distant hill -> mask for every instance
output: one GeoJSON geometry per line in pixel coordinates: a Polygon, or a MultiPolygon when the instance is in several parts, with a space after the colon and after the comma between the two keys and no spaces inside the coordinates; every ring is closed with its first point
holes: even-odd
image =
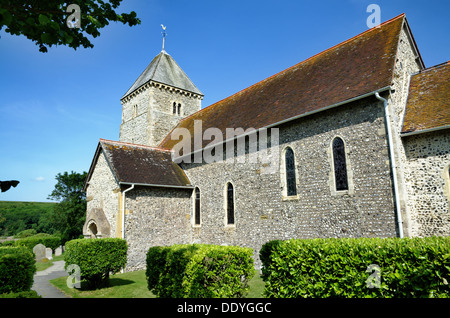
{"type": "Polygon", "coordinates": [[[47,202],[32,202],[10,201],[0,201],[0,236],[13,236],[22,231],[28,229],[34,229],[38,232],[42,232],[51,234],[55,230],[52,228],[51,215],[54,207],[57,203],[47,202]]]}

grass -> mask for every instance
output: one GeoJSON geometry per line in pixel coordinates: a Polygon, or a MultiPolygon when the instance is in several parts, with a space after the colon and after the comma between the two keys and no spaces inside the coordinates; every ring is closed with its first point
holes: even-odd
{"type": "MultiPolygon", "coordinates": [[[[145,270],[140,271],[137,271],[117,274],[110,276],[109,285],[110,286],[95,290],[90,290],[86,289],[85,284],[81,283],[81,288],[68,288],[66,282],[68,277],[62,277],[50,280],[51,283],[68,295],[73,298],[153,298],[157,297],[148,290],[145,275],[145,270]]],[[[262,298],[262,292],[264,287],[264,283],[258,274],[257,274],[249,281],[250,290],[246,297],[249,298],[262,298]]]]}
{"type": "Polygon", "coordinates": [[[155,296],[148,290],[145,278],[145,270],[137,271],[117,274],[110,276],[109,282],[109,286],[95,290],[88,290],[82,281],[80,289],[67,287],[67,277],[62,277],[50,280],[50,282],[69,296],[73,298],[155,298],[155,296]]]}
{"type": "Polygon", "coordinates": [[[56,256],[51,260],[47,260],[49,259],[45,258],[41,260],[36,262],[36,267],[37,271],[42,271],[52,266],[54,261],[57,261],[64,260],[64,255],[59,255],[61,256],[56,256]]]}

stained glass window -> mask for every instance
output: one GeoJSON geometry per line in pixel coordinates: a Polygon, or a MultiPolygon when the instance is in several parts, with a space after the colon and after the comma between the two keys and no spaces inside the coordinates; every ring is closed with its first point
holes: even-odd
{"type": "Polygon", "coordinates": [[[285,152],[285,166],[286,178],[287,196],[293,196],[297,195],[296,179],[295,168],[294,153],[292,149],[291,148],[287,148],[285,152]]]}
{"type": "Polygon", "coordinates": [[[195,207],[195,214],[194,221],[195,225],[200,225],[200,192],[199,188],[195,188],[195,203],[194,201],[195,207]]]}
{"type": "Polygon", "coordinates": [[[334,169],[335,179],[336,191],[348,190],[348,184],[347,169],[346,162],[345,147],[344,142],[341,138],[337,137],[333,140],[333,153],[334,169]]]}
{"type": "Polygon", "coordinates": [[[230,183],[228,183],[227,188],[227,224],[234,224],[234,194],[233,185],[230,183]]]}

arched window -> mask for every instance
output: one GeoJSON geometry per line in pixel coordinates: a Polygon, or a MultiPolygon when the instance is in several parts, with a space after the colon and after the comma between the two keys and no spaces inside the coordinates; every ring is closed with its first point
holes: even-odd
{"type": "Polygon", "coordinates": [[[201,221],[200,210],[200,191],[198,187],[196,187],[194,193],[194,225],[200,225],[201,221]]]}
{"type": "Polygon", "coordinates": [[[176,114],[177,110],[177,106],[176,102],[173,102],[173,114],[176,114]]]}
{"type": "Polygon", "coordinates": [[[332,146],[333,159],[334,169],[335,183],[336,191],[341,191],[349,189],[348,182],[347,167],[344,141],[340,137],[336,137],[333,141],[332,146]]]}
{"type": "Polygon", "coordinates": [[[294,153],[292,149],[288,147],[285,151],[285,166],[286,188],[286,192],[287,196],[296,196],[297,194],[296,176],[295,169],[295,162],[294,153]]]}
{"type": "Polygon", "coordinates": [[[234,189],[232,184],[228,182],[226,190],[226,203],[227,221],[227,225],[231,225],[234,224],[235,220],[234,215],[234,189]]]}
{"type": "Polygon", "coordinates": [[[181,105],[179,102],[178,107],[178,115],[182,114],[181,113],[181,105]]]}

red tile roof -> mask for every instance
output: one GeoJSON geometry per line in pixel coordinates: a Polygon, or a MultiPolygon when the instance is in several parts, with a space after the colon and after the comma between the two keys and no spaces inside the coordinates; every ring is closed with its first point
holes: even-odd
{"type": "MultiPolygon", "coordinates": [[[[400,32],[406,17],[402,14],[374,28],[370,29],[354,37],[289,68],[231,96],[197,112],[179,122],[177,128],[188,128],[193,139],[194,120],[201,120],[203,131],[211,127],[219,128],[223,132],[225,141],[225,128],[253,128],[258,129],[291,118],[304,114],[390,86],[392,82],[393,72],[400,32]]],[[[171,140],[170,134],[158,145],[163,148],[172,149],[179,140],[171,140]]],[[[203,141],[203,147],[211,141],[203,141]]]]}
{"type": "Polygon", "coordinates": [[[405,112],[402,130],[402,134],[410,134],[424,132],[433,129],[450,128],[450,60],[449,62],[423,70],[417,74],[411,76],[409,91],[405,112]]]}

